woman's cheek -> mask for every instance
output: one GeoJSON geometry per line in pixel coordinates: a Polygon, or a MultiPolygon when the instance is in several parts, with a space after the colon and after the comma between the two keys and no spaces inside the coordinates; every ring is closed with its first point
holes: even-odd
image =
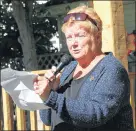
{"type": "Polygon", "coordinates": [[[68,44],[67,42],[67,46],[70,51],[72,48],[72,47],[69,42],[69,44],[68,44]]]}

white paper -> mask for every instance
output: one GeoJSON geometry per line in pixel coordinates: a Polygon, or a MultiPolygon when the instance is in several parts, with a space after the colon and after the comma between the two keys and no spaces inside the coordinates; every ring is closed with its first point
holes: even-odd
{"type": "Polygon", "coordinates": [[[5,90],[12,98],[15,104],[20,108],[26,110],[30,110],[32,111],[42,109],[46,109],[50,107],[45,106],[41,98],[34,92],[33,81],[35,79],[37,75],[30,72],[22,71],[20,71],[14,70],[10,68],[6,68],[1,70],[1,85],[5,90]]]}

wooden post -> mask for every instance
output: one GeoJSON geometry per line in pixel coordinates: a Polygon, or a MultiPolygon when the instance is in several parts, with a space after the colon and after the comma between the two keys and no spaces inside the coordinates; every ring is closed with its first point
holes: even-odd
{"type": "Polygon", "coordinates": [[[0,131],[2,130],[3,117],[2,108],[3,108],[2,103],[2,87],[0,85],[0,108],[1,106],[0,111],[0,131]]]}
{"type": "Polygon", "coordinates": [[[2,89],[3,104],[3,110],[4,124],[4,130],[14,130],[13,123],[14,122],[13,119],[13,104],[11,100],[11,97],[7,94],[3,88],[2,89]]]}
{"type": "Polygon", "coordinates": [[[36,111],[30,111],[30,120],[31,130],[37,130],[37,116],[36,111]]]}
{"type": "Polygon", "coordinates": [[[16,107],[16,111],[17,123],[17,130],[26,130],[26,121],[25,110],[23,110],[18,107],[16,107]]]}
{"type": "Polygon", "coordinates": [[[47,131],[51,131],[51,126],[48,126],[44,125],[44,130],[47,131]]]}
{"type": "Polygon", "coordinates": [[[2,120],[0,120],[0,131],[2,130],[2,120]]]}
{"type": "Polygon", "coordinates": [[[116,58],[118,58],[121,62],[126,68],[128,71],[127,49],[126,51],[126,35],[124,23],[124,18],[123,1],[121,0],[119,1],[93,1],[93,4],[94,8],[102,20],[103,24],[102,39],[103,43],[102,44],[102,50],[105,52],[107,52],[112,51],[116,58]]]}

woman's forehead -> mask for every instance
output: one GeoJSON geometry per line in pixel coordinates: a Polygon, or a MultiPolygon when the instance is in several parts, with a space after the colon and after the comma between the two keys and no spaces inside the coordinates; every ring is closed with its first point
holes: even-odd
{"type": "Polygon", "coordinates": [[[87,29],[83,26],[79,24],[75,24],[71,26],[66,29],[65,34],[73,33],[77,33],[84,32],[88,33],[87,29]]]}

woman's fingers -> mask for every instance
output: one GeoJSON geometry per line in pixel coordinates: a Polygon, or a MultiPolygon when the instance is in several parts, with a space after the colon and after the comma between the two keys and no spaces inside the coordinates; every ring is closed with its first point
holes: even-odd
{"type": "Polygon", "coordinates": [[[37,86],[39,84],[36,82],[34,82],[34,86],[37,86]]]}
{"type": "Polygon", "coordinates": [[[38,85],[38,81],[40,81],[44,79],[40,76],[38,76],[34,78],[36,79],[33,80],[34,85],[35,84],[37,83],[38,85]]]}
{"type": "Polygon", "coordinates": [[[33,82],[34,90],[37,90],[38,88],[38,75],[34,80],[33,82]]]}
{"type": "Polygon", "coordinates": [[[44,91],[44,89],[39,87],[37,87],[39,88],[35,90],[35,93],[39,95],[42,95],[44,91]]]}
{"type": "Polygon", "coordinates": [[[51,82],[55,79],[54,71],[57,69],[54,68],[46,72],[47,73],[43,76],[51,82]]]}
{"type": "Polygon", "coordinates": [[[43,80],[44,78],[42,76],[38,76],[37,79],[39,81],[43,80]]]}
{"type": "Polygon", "coordinates": [[[37,76],[34,80],[33,84],[35,92],[36,93],[38,93],[42,91],[40,90],[44,90],[48,84],[47,80],[43,77],[39,76],[37,76]]]}
{"type": "Polygon", "coordinates": [[[59,83],[60,73],[58,73],[55,77],[54,72],[56,71],[56,67],[54,65],[50,71],[49,69],[43,77],[39,76],[38,75],[34,82],[34,89],[36,94],[41,95],[45,93],[46,91],[47,90],[56,89],[57,86],[58,88],[59,83]],[[51,89],[48,89],[49,88],[51,89]]]}
{"type": "Polygon", "coordinates": [[[53,74],[56,70],[56,66],[52,66],[51,71],[52,69],[53,74]]]}

